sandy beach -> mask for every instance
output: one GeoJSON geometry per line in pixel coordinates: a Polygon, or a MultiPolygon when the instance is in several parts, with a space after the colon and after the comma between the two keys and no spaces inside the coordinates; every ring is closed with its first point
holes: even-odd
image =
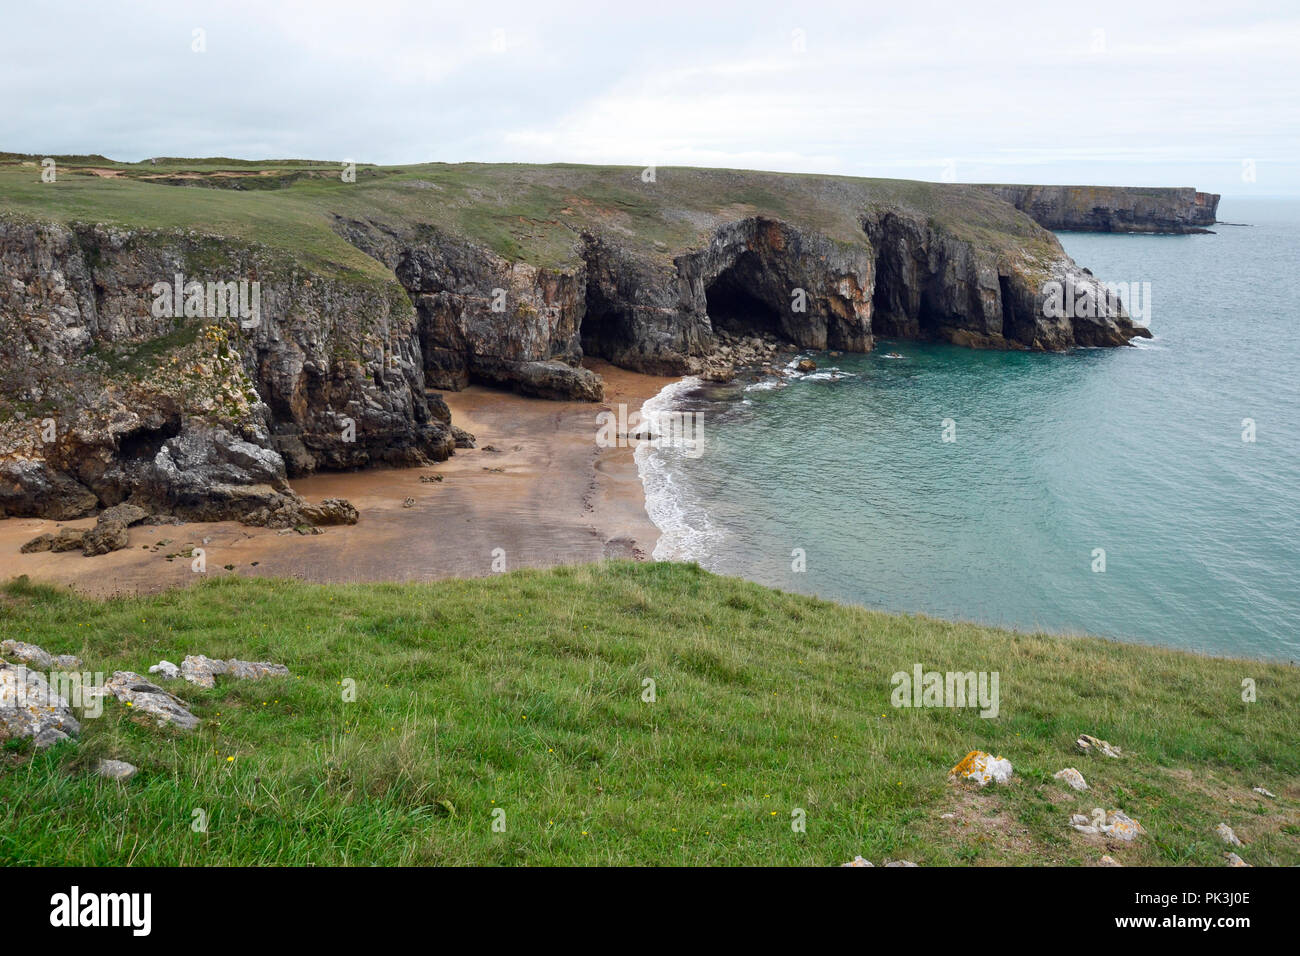
{"type": "Polygon", "coordinates": [[[347,497],[361,513],[357,525],[324,528],[321,535],[304,535],[225,522],[132,527],[129,548],[89,559],[79,552],[20,554],[19,547],[34,536],[65,526],[91,527],[93,518],[61,523],[33,518],[0,519],[0,580],[22,575],[97,596],[156,592],[200,580],[188,557],[167,558],[196,546],[206,550],[207,576],[239,574],[324,582],[367,581],[413,581],[484,575],[497,570],[623,558],[649,559],[659,534],[648,516],[632,448],[598,448],[596,415],[624,403],[632,412],[674,379],[630,373],[596,359],[587,364],[605,379],[605,403],[552,402],[479,386],[443,395],[451,409],[454,423],[476,435],[477,449],[461,449],[449,460],[429,467],[321,474],[293,481],[293,488],[312,502],[329,497],[347,497]],[[421,482],[421,475],[441,475],[442,481],[421,482]]]}

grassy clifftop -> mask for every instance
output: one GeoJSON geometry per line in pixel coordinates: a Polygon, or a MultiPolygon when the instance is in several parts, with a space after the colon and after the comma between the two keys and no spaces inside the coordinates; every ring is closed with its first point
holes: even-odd
{"type": "Polygon", "coordinates": [[[56,181],[41,182],[41,156],[0,152],[0,214],[66,222],[99,222],[154,229],[191,229],[265,243],[324,263],[366,269],[380,268],[333,232],[334,217],[367,219],[402,231],[429,225],[476,242],[508,258],[544,267],[574,263],[577,236],[585,229],[608,230],[642,246],[647,255],[667,257],[704,242],[717,224],[759,214],[773,216],[851,245],[865,245],[859,217],[870,208],[899,207],[919,213],[953,235],[1005,254],[1059,255],[1055,240],[1027,217],[976,187],[895,180],[659,166],[652,182],[644,181],[641,168],[607,166],[437,163],[392,167],[358,165],[354,182],[343,182],[341,163],[293,160],[256,162],[224,159],[168,159],[127,165],[94,156],[55,157],[56,181]]]}
{"type": "Polygon", "coordinates": [[[1211,658],[1090,639],[1067,639],[871,612],[713,576],[691,565],[610,563],[422,585],[318,586],[233,577],[154,597],[97,603],[16,581],[0,595],[0,635],[80,655],[89,671],[136,670],[194,653],[287,663],[290,678],[219,682],[212,691],[172,682],[203,723],[191,734],[158,729],[112,700],[99,719],[87,719],[80,742],[33,754],[11,744],[0,755],[0,864],[834,864],[854,857],[908,859],[924,864],[1094,864],[1106,853],[1126,864],[1224,864],[1217,823],[1228,822],[1247,845],[1237,851],[1252,864],[1300,864],[1300,672],[1283,665],[1211,658]],[[928,670],[1000,672],[1000,714],[984,720],[973,710],[893,708],[890,677],[919,663],[928,670]],[[979,790],[946,782],[947,771],[972,748],[1002,754],[1016,766],[1011,784],[979,790]],[[1121,808],[1147,830],[1131,844],[1076,833],[1069,815],[1121,808]],[[1072,747],[1079,733],[1091,733],[1124,748],[1122,760],[1084,756],[1072,747]],[[89,772],[102,756],[129,760],[141,772],[123,785],[89,772]],[[1079,768],[1093,789],[1078,794],[1051,777],[1067,765],[1079,768]],[[1258,686],[1254,704],[1240,699],[1245,677],[1258,686]],[[209,818],[206,833],[191,830],[196,808],[209,818]],[[806,811],[806,833],[792,831],[793,811],[806,811]],[[356,682],[356,702],[341,699],[348,680],[356,682]],[[496,810],[504,811],[505,832],[492,830],[496,810]],[[647,679],[654,681],[656,701],[643,700],[647,679]]]}

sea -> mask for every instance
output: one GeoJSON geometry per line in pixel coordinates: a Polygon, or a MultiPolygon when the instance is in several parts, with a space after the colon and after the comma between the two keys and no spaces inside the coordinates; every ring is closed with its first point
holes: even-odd
{"type": "Polygon", "coordinates": [[[1223,199],[1214,234],[1182,236],[1058,233],[1066,252],[1100,278],[1149,296],[1141,305],[1154,338],[1116,349],[1081,349],[1062,354],[986,351],[881,338],[870,355],[803,352],[817,370],[720,386],[689,379],[669,385],[642,409],[648,420],[676,412],[695,427],[694,440],[643,444],[636,453],[650,516],[662,532],[654,558],[695,562],[712,571],[871,608],[1060,634],[1086,634],[1220,655],[1300,661],[1300,314],[1296,282],[1300,261],[1300,200],[1223,199]]]}

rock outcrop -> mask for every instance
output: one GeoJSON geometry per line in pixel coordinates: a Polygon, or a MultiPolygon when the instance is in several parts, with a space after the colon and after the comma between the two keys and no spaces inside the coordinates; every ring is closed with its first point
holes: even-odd
{"type": "Polygon", "coordinates": [[[237,519],[300,504],[287,479],[323,468],[344,469],[376,464],[426,464],[449,456],[455,446],[444,402],[426,394],[415,310],[401,291],[385,281],[314,272],[256,245],[190,233],[32,223],[0,217],[0,389],[6,414],[0,421],[0,507],[5,513],[69,520],[124,501],[196,520],[237,519]],[[258,281],[261,308],[255,321],[213,315],[211,295],[183,305],[180,316],[158,315],[156,284],[170,285],[178,274],[197,281],[258,281]]]}
{"type": "Polygon", "coordinates": [[[980,187],[1013,205],[1047,229],[1066,231],[1162,233],[1174,234],[1205,233],[1215,223],[1220,195],[1198,191],[1191,187],[1174,188],[1010,185],[990,184],[980,187]]]}
{"type": "MultiPolygon", "coordinates": [[[[1066,255],[1053,235],[980,187],[905,184],[907,189],[855,179],[675,169],[673,191],[631,193],[600,178],[619,171],[539,167],[526,175],[556,179],[530,188],[529,201],[559,207],[539,221],[503,211],[490,191],[427,209],[430,219],[481,205],[481,218],[429,222],[378,202],[370,215],[322,213],[331,240],[368,264],[356,269],[250,240],[185,231],[37,221],[0,212],[0,470],[0,513],[68,520],[128,504],[132,517],[114,515],[89,532],[62,530],[29,546],[97,554],[122,546],[136,510],[196,520],[234,519],[279,528],[356,521],[352,506],[310,506],[291,490],[290,479],[316,471],[431,463],[473,443],[432,388],[458,389],[477,381],[547,398],[600,401],[603,382],[580,363],[587,354],[638,371],[726,379],[750,353],[735,343],[780,341],[797,348],[868,352],[880,335],[950,342],[971,347],[1059,350],[1080,346],[1118,346],[1150,332],[1132,323],[1119,299],[1066,255]],[[1053,313],[1053,287],[1081,291],[1095,309],[1053,313]],[[499,238],[505,228],[521,230],[534,245],[499,238]]],[[[514,172],[485,169],[500,194],[518,188],[514,172]]]]}

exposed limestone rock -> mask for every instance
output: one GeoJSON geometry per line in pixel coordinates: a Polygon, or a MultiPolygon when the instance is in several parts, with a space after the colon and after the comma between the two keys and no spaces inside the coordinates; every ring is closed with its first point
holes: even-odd
{"type": "Polygon", "coordinates": [[[150,666],[148,670],[150,674],[158,674],[164,679],[176,679],[181,677],[181,671],[179,667],[170,661],[162,660],[157,664],[150,666]]]}
{"type": "Polygon", "coordinates": [[[21,641],[8,639],[0,642],[0,653],[7,659],[21,663],[42,671],[73,670],[80,668],[82,662],[77,656],[68,654],[62,655],[52,655],[36,645],[21,641]]]}
{"type": "Polygon", "coordinates": [[[183,701],[134,672],[116,671],[104,685],[104,692],[115,697],[120,701],[138,711],[154,716],[159,726],[171,724],[183,730],[196,729],[201,721],[189,711],[183,701]]]}
{"type": "Polygon", "coordinates": [[[1243,846],[1242,842],[1237,836],[1231,827],[1225,823],[1219,823],[1216,828],[1217,835],[1226,843],[1233,846],[1243,846]]]}
{"type": "Polygon", "coordinates": [[[124,781],[129,779],[137,773],[138,768],[128,762],[110,759],[99,760],[95,770],[99,776],[118,781],[124,781]]]}
{"type": "Polygon", "coordinates": [[[140,523],[150,517],[150,512],[146,509],[137,505],[124,502],[106,509],[97,516],[97,523],[102,523],[113,520],[120,521],[125,527],[130,527],[140,523]]]}
{"type": "Polygon", "coordinates": [[[1076,741],[1076,748],[1082,753],[1091,755],[1100,754],[1112,758],[1120,758],[1122,754],[1120,748],[1112,745],[1108,742],[1083,733],[1076,741]]]}
{"type": "Polygon", "coordinates": [[[1108,855],[1104,855],[1100,858],[1099,865],[1107,867],[1121,867],[1122,865],[1112,857],[1108,855]]]}
{"type": "Polygon", "coordinates": [[[314,525],[353,525],[357,523],[359,516],[357,509],[346,499],[338,498],[326,498],[318,505],[307,505],[301,509],[301,514],[304,519],[314,525]]]}
{"type": "MultiPolygon", "coordinates": [[[[392,270],[393,280],[308,264],[293,254],[225,236],[93,224],[69,226],[0,218],[0,397],[50,412],[0,422],[0,512],[67,520],[124,503],[187,520],[234,519],[281,529],[300,526],[304,504],[288,487],[288,479],[323,469],[429,464],[474,441],[451,425],[447,404],[425,386],[456,389],[476,380],[546,397],[599,401],[603,383],[579,363],[588,354],[643,372],[725,379],[750,360],[771,361],[768,339],[799,349],[868,352],[879,334],[946,341],[976,347],[1047,349],[1121,345],[1148,331],[1135,327],[1119,301],[1069,258],[1051,234],[977,187],[912,184],[925,209],[956,209],[954,218],[900,204],[900,192],[861,181],[682,170],[673,174],[743,196],[786,195],[767,211],[750,200],[697,207],[656,206],[646,214],[663,218],[643,235],[601,213],[573,228],[570,248],[521,249],[519,262],[464,236],[374,210],[374,219],[334,219],[336,232],[392,270]],[[196,280],[256,280],[261,288],[257,320],[171,316],[153,309],[153,285],[178,276],[196,280]],[[1052,318],[1045,307],[1051,282],[1096,291],[1097,314],[1052,318]],[[56,439],[47,442],[41,421],[53,422],[56,439]]],[[[92,554],[122,539],[106,530],[93,537],[92,554]]],[[[74,544],[64,536],[31,542],[33,549],[74,544]]]]}
{"type": "Polygon", "coordinates": [[[987,185],[980,187],[1009,202],[1046,228],[1054,230],[1113,232],[1169,233],[1180,234],[1209,232],[1207,228],[1216,222],[1219,194],[1199,192],[1192,188],[1166,188],[1067,186],[987,185]]]}
{"type": "Polygon", "coordinates": [[[840,864],[841,867],[875,867],[872,863],[859,855],[855,857],[852,861],[840,864]]]}
{"type": "Polygon", "coordinates": [[[971,751],[955,766],[949,772],[949,782],[966,781],[976,782],[982,788],[992,781],[1003,785],[1010,781],[1013,771],[1011,763],[1000,756],[994,757],[982,751],[971,751]]]}
{"type": "Polygon", "coordinates": [[[372,464],[421,465],[446,458],[454,448],[445,404],[425,396],[416,314],[405,296],[385,282],[304,270],[300,263],[260,246],[196,232],[39,224],[0,217],[0,398],[49,407],[56,441],[45,442],[41,415],[0,422],[0,507],[8,514],[69,520],[124,501],[194,520],[239,518],[290,496],[285,478],[324,468],[354,468],[372,464]],[[155,317],[153,285],[179,274],[198,280],[256,279],[262,287],[258,322],[155,317]]]}
{"type": "Polygon", "coordinates": [[[1276,799],[1275,794],[1262,787],[1253,787],[1253,792],[1272,799],[1276,799]]]}
{"type": "Polygon", "coordinates": [[[220,675],[228,675],[235,678],[256,680],[269,676],[289,676],[289,671],[286,666],[265,662],[249,662],[233,658],[226,660],[215,660],[202,655],[190,655],[183,660],[179,670],[180,676],[190,683],[207,688],[215,687],[215,676],[220,675]]]}
{"type": "Polygon", "coordinates": [[[1227,865],[1231,867],[1251,867],[1252,865],[1243,860],[1237,853],[1228,851],[1224,854],[1227,861],[1227,865]]]}
{"type": "Polygon", "coordinates": [[[1061,780],[1074,789],[1080,791],[1084,791],[1089,789],[1087,784],[1081,773],[1076,768],[1066,768],[1053,775],[1054,779],[1061,780]]]}
{"type": "Polygon", "coordinates": [[[122,520],[113,519],[105,520],[101,517],[94,528],[88,530],[83,539],[83,555],[88,556],[96,556],[127,547],[130,542],[126,524],[122,520]]]}
{"type": "MultiPolygon", "coordinates": [[[[1106,813],[1103,824],[1083,814],[1073,814],[1070,819],[1071,826],[1078,832],[1089,835],[1103,835],[1124,841],[1129,843],[1144,831],[1140,823],[1118,810],[1111,810],[1106,813]]],[[[1099,810],[1097,819],[1101,819],[1099,810]]]]}
{"type": "Polygon", "coordinates": [[[15,739],[30,739],[39,749],[67,739],[80,731],[80,725],[73,714],[66,698],[56,692],[41,673],[22,665],[13,665],[0,660],[0,741],[15,739]]]}
{"type": "Polygon", "coordinates": [[[899,861],[890,861],[883,864],[884,867],[896,867],[915,868],[919,866],[914,862],[906,860],[901,860],[899,861]]]}

